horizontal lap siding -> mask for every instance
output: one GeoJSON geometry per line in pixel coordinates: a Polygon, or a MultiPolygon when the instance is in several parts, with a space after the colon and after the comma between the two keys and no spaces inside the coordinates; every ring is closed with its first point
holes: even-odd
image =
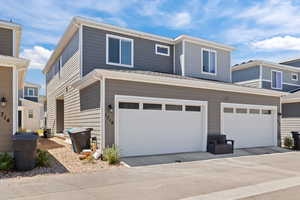
{"type": "Polygon", "coordinates": [[[0,55],[14,56],[13,55],[13,31],[10,29],[0,28],[0,55]]]}
{"type": "MultiPolygon", "coordinates": [[[[278,106],[279,110],[280,99],[276,97],[272,97],[255,95],[220,91],[210,90],[204,89],[188,88],[145,83],[129,81],[111,80],[107,80],[106,85],[106,98],[105,103],[107,108],[109,104],[114,105],[114,99],[115,95],[143,96],[146,97],[169,98],[176,99],[184,99],[191,100],[208,101],[208,134],[216,133],[220,133],[220,106],[221,102],[228,103],[250,104],[267,105],[273,105],[278,106]]],[[[114,142],[114,124],[106,122],[106,145],[112,145],[114,142]]],[[[114,120],[114,114],[110,114],[107,118],[114,120]]]]}
{"type": "Polygon", "coordinates": [[[0,112],[2,113],[3,111],[3,115],[4,116],[0,115],[0,152],[8,152],[12,150],[12,142],[11,138],[13,130],[13,103],[12,105],[13,99],[13,95],[12,90],[13,92],[12,82],[12,78],[13,74],[12,69],[13,68],[3,67],[0,66],[0,98],[4,96],[5,97],[7,98],[7,104],[4,108],[0,107],[0,112]],[[4,117],[9,118],[9,122],[6,121],[4,117]]]}
{"type": "Polygon", "coordinates": [[[282,141],[286,136],[291,136],[291,131],[299,131],[300,133],[300,117],[296,117],[298,118],[282,118],[281,121],[281,137],[282,141]]]}
{"type": "MultiPolygon", "coordinates": [[[[80,127],[85,128],[93,128],[92,135],[97,137],[98,144],[101,144],[100,129],[101,115],[100,108],[81,111],[80,106],[81,102],[80,95],[80,91],[70,86],[76,81],[80,80],[80,55],[78,50],[66,63],[61,70],[61,73],[54,76],[47,86],[47,117],[47,126],[52,129],[55,134],[56,132],[56,98],[60,97],[64,99],[64,129],[80,127]]],[[[92,91],[95,92],[100,92],[98,91],[92,91]]]]}

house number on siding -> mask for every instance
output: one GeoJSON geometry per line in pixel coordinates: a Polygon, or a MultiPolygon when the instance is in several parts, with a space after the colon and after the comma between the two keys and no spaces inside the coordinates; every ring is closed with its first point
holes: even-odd
{"type": "Polygon", "coordinates": [[[2,119],[6,122],[9,123],[10,121],[10,119],[6,116],[4,112],[1,112],[0,117],[2,119]]]}

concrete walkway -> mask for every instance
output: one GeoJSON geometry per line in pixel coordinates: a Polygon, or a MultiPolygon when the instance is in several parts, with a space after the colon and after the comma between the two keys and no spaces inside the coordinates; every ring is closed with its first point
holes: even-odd
{"type": "Polygon", "coordinates": [[[68,199],[77,200],[129,199],[202,199],[206,197],[205,199],[238,199],[242,198],[249,199],[275,199],[274,195],[280,191],[287,193],[289,198],[283,199],[298,199],[299,196],[297,191],[300,187],[300,152],[288,152],[283,153],[225,158],[190,162],[128,168],[110,169],[99,172],[84,174],[71,174],[26,178],[18,180],[13,179],[0,180],[0,199],[39,200],[51,200],[68,199]]]}

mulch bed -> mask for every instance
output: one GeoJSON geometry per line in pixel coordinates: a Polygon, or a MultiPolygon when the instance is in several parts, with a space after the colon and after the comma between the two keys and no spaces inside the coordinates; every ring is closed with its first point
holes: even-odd
{"type": "Polygon", "coordinates": [[[84,160],[79,160],[79,155],[73,152],[71,145],[65,142],[64,138],[58,137],[47,138],[49,139],[41,138],[39,140],[38,149],[47,150],[51,156],[50,163],[50,167],[38,167],[30,171],[22,172],[14,172],[16,171],[8,172],[0,172],[0,179],[11,178],[31,177],[36,176],[55,174],[70,173],[76,173],[91,172],[110,168],[114,168],[121,167],[121,165],[117,165],[113,166],[110,165],[106,162],[99,160],[88,161],[84,160]]]}

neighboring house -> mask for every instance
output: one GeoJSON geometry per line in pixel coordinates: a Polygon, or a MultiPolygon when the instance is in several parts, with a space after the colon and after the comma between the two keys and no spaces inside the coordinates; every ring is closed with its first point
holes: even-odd
{"type": "MultiPolygon", "coordinates": [[[[281,129],[283,137],[286,136],[291,135],[291,131],[300,131],[300,88],[297,88],[299,89],[293,91],[293,93],[289,94],[286,96],[282,98],[282,112],[281,129]]],[[[289,65],[300,69],[300,58],[297,58],[293,59],[287,60],[280,62],[280,64],[289,65]]]]}
{"type": "Polygon", "coordinates": [[[43,127],[44,113],[44,99],[40,98],[39,91],[41,87],[40,85],[26,82],[23,88],[19,90],[19,96],[18,117],[18,128],[20,129],[24,129],[34,131],[39,129],[43,127]]]}
{"type": "Polygon", "coordinates": [[[19,51],[21,39],[21,26],[14,23],[4,21],[0,21],[0,152],[12,152],[12,135],[17,131],[18,111],[17,113],[18,105],[18,89],[23,87],[24,78],[29,61],[21,58],[19,58],[19,51]]]}
{"type": "Polygon", "coordinates": [[[47,106],[47,126],[55,133],[62,133],[65,129],[77,127],[93,128],[93,135],[97,137],[99,149],[116,144],[121,152],[121,156],[149,155],[182,152],[206,151],[207,139],[207,134],[226,134],[230,139],[234,139],[236,148],[279,145],[280,135],[278,112],[280,112],[280,97],[287,94],[283,92],[242,86],[231,83],[231,51],[235,49],[226,45],[184,35],[178,37],[174,39],[118,27],[78,17],[74,17],[43,70],[46,76],[47,106]]]}
{"type": "Polygon", "coordinates": [[[253,60],[246,62],[232,67],[232,79],[233,83],[235,83],[253,87],[269,89],[287,92],[291,92],[300,88],[300,80],[299,76],[300,72],[300,68],[292,66],[285,64],[280,64],[272,62],[260,60],[253,60]]]}

